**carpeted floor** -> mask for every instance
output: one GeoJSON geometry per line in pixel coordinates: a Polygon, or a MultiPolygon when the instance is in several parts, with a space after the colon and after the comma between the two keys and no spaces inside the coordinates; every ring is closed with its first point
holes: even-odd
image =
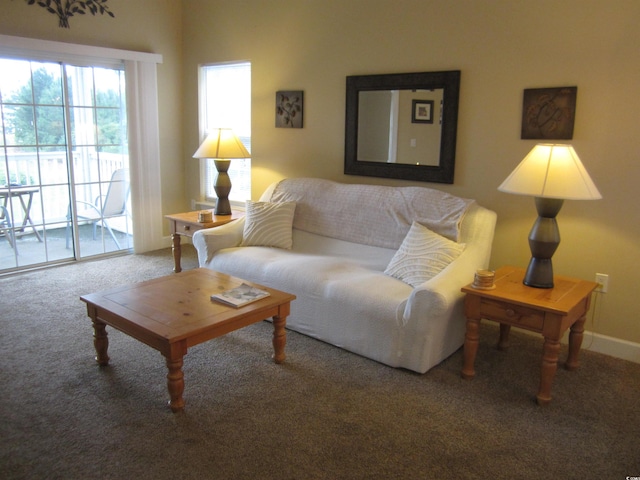
{"type": "MultiPolygon", "coordinates": [[[[461,351],[423,375],[388,367],[293,332],[288,333],[286,364],[271,363],[271,323],[262,322],[191,349],[184,361],[186,411],[173,415],[167,406],[166,368],[161,354],[110,328],[110,366],[102,369],[95,365],[91,324],[79,295],[172,273],[172,257],[169,249],[148,254],[125,256],[0,278],[0,380],[2,387],[0,434],[0,479],[466,479],[622,479],[640,474],[640,365],[583,350],[579,371],[558,370],[548,408],[535,405],[542,343],[538,338],[513,331],[510,351],[500,352],[493,347],[499,330],[489,322],[483,324],[474,381],[460,379],[461,351]]],[[[183,269],[196,266],[195,254],[190,246],[183,247],[183,269]]]]}

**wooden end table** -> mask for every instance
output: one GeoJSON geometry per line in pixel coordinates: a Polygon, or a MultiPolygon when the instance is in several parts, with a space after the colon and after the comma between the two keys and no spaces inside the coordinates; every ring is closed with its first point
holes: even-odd
{"type": "Polygon", "coordinates": [[[561,276],[554,276],[554,288],[544,289],[529,287],[522,283],[525,273],[525,269],[509,266],[496,270],[494,289],[484,290],[474,288],[471,284],[462,288],[465,295],[465,314],[467,318],[464,351],[463,378],[470,379],[475,376],[474,365],[478,344],[480,323],[483,318],[500,323],[500,336],[497,349],[506,350],[508,343],[508,338],[511,326],[521,328],[542,334],[544,338],[543,355],[539,388],[536,398],[539,405],[547,405],[551,399],[551,387],[556,373],[561,339],[566,330],[570,328],[568,357],[565,365],[568,370],[576,370],[579,365],[578,357],[582,342],[586,315],[589,309],[592,291],[597,287],[597,283],[561,276]]]}
{"type": "Polygon", "coordinates": [[[290,312],[290,304],[296,297],[291,294],[259,285],[204,268],[199,268],[147,281],[82,296],[81,300],[87,304],[87,312],[93,323],[96,360],[100,366],[108,365],[108,338],[105,325],[109,325],[157,350],[165,357],[168,370],[167,376],[171,410],[176,413],[184,408],[183,393],[184,389],[183,358],[187,353],[188,348],[268,318],[273,317],[273,334],[274,362],[279,364],[285,361],[286,319],[290,312]],[[238,286],[244,282],[269,292],[270,296],[239,308],[229,307],[211,300],[210,295],[238,286]]]}
{"type": "Polygon", "coordinates": [[[244,212],[232,209],[231,215],[215,215],[212,209],[212,221],[204,223],[198,221],[198,213],[206,210],[201,210],[189,212],[166,215],[164,216],[170,221],[170,229],[172,240],[172,250],[174,258],[174,272],[177,273],[181,272],[181,236],[192,237],[195,232],[199,230],[220,226],[242,217],[244,212]]]}

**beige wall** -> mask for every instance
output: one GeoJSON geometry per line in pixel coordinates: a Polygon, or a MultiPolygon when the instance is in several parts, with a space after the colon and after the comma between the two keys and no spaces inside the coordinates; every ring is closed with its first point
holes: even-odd
{"type": "Polygon", "coordinates": [[[601,201],[566,202],[558,218],[563,241],[554,257],[555,273],[593,279],[596,271],[610,274],[610,293],[598,297],[586,329],[640,343],[640,317],[637,306],[637,286],[640,282],[640,223],[638,186],[640,182],[640,137],[637,118],[640,107],[640,58],[638,54],[640,2],[633,0],[460,0],[456,1],[436,0],[184,0],[185,62],[185,157],[189,192],[198,191],[198,168],[187,158],[197,147],[197,63],[248,60],[252,62],[253,110],[252,114],[253,194],[255,198],[271,181],[287,176],[317,176],[341,181],[405,185],[409,182],[343,175],[345,80],[346,75],[460,69],[462,74],[455,185],[422,184],[474,199],[499,213],[492,262],[493,268],[505,264],[526,265],[529,258],[527,234],[535,218],[534,199],[500,193],[495,189],[536,142],[519,139],[523,88],[578,85],[577,114],[573,144],[604,197],[601,201]],[[274,128],[274,92],[284,89],[305,90],[304,129],[298,130],[274,128]]]}
{"type": "Polygon", "coordinates": [[[159,165],[162,177],[162,212],[186,211],[188,203],[184,195],[184,165],[182,161],[183,144],[182,129],[183,100],[181,94],[182,88],[182,3],[174,0],[109,0],[108,5],[116,17],[86,15],[71,17],[69,29],[58,28],[58,18],[37,5],[30,6],[23,0],[5,1],[0,4],[0,34],[34,38],[162,54],[164,63],[158,65],[158,76],[160,127],[161,132],[159,165]]]}
{"type": "Polygon", "coordinates": [[[190,158],[198,145],[197,104],[197,64],[245,59],[252,61],[254,198],[271,182],[286,176],[317,176],[341,181],[405,185],[409,182],[343,175],[345,80],[346,75],[460,69],[462,76],[455,184],[421,184],[471,198],[499,213],[491,266],[507,264],[527,265],[529,253],[526,237],[536,215],[532,199],[499,193],[496,188],[536,142],[519,140],[522,93],[524,88],[578,85],[578,98],[574,145],[604,198],[593,202],[567,201],[558,218],[563,241],[553,259],[556,273],[592,279],[597,271],[610,274],[610,293],[598,296],[587,326],[588,330],[640,343],[640,316],[637,312],[636,286],[640,281],[640,223],[638,185],[640,181],[640,138],[636,116],[640,109],[640,59],[638,55],[640,2],[629,0],[319,0],[108,0],[116,19],[87,16],[71,20],[71,30],[60,30],[54,17],[38,7],[16,0],[0,5],[0,33],[161,53],[165,62],[159,66],[161,149],[161,164],[164,213],[186,210],[190,199],[198,197],[199,180],[198,163],[190,158]],[[296,130],[274,128],[275,91],[286,89],[305,91],[305,128],[296,130]]]}

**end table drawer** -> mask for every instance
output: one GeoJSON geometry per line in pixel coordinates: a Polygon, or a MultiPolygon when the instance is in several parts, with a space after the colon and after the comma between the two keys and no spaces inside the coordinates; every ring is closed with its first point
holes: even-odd
{"type": "Polygon", "coordinates": [[[540,311],[529,308],[511,304],[505,304],[501,302],[487,299],[483,299],[481,307],[481,316],[485,316],[492,320],[506,323],[524,328],[529,328],[537,331],[541,331],[544,321],[543,315],[540,311]]]}
{"type": "Polygon", "coordinates": [[[191,234],[195,231],[199,230],[199,228],[188,224],[182,224],[178,223],[176,227],[177,233],[186,234],[191,234]]]}
{"type": "Polygon", "coordinates": [[[190,237],[196,232],[204,228],[204,227],[200,225],[196,225],[185,223],[176,222],[175,230],[176,228],[176,233],[190,237]]]}

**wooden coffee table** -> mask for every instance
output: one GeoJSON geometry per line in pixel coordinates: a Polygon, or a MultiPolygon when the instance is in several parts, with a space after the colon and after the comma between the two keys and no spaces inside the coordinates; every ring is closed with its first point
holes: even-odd
{"type": "Polygon", "coordinates": [[[87,304],[87,312],[92,321],[94,330],[94,345],[97,353],[96,360],[99,365],[106,366],[109,362],[106,324],[158,350],[166,359],[170,409],[176,413],[184,408],[183,393],[184,389],[183,360],[188,348],[265,319],[272,317],[274,330],[273,337],[274,361],[279,364],[285,361],[286,319],[290,312],[290,303],[296,296],[259,285],[204,268],[199,268],[148,281],[81,296],[81,300],[87,304]],[[244,282],[268,291],[271,296],[239,308],[228,307],[210,300],[210,295],[239,285],[244,282]]]}

